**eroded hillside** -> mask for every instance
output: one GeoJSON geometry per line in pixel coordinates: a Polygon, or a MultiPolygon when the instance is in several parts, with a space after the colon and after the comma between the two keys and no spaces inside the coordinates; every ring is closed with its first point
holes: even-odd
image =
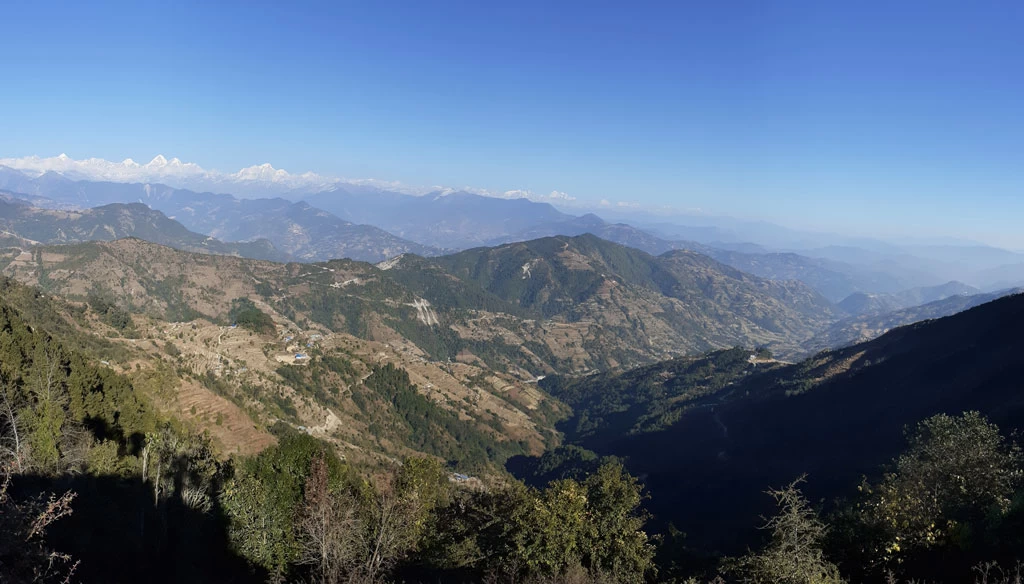
{"type": "Polygon", "coordinates": [[[378,266],[345,260],[313,264],[285,264],[184,253],[135,240],[40,248],[9,255],[4,273],[70,297],[85,298],[91,291],[106,294],[125,308],[172,321],[204,317],[211,320],[224,319],[234,299],[245,297],[261,303],[267,311],[307,326],[313,324],[368,340],[396,344],[411,343],[432,360],[479,364],[526,379],[553,373],[576,373],[637,365],[684,354],[737,345],[766,345],[782,356],[799,351],[799,345],[834,321],[828,302],[801,283],[767,281],[736,271],[698,254],[676,250],[658,258],[586,235],[575,238],[560,237],[466,252],[433,260],[406,255],[378,266]]]}
{"type": "Polygon", "coordinates": [[[559,440],[552,426],[567,410],[537,387],[536,380],[546,375],[614,369],[724,346],[766,344],[786,351],[832,320],[826,301],[801,284],[770,282],[742,274],[697,254],[675,251],[658,258],[588,236],[539,240],[434,259],[406,255],[378,266],[346,260],[312,264],[274,262],[184,252],[135,239],[9,250],[3,261],[5,275],[90,307],[102,316],[105,334],[135,352],[134,363],[145,369],[172,372],[181,382],[162,394],[169,410],[204,427],[230,452],[249,452],[268,442],[266,429],[279,421],[333,441],[350,455],[373,459],[422,452],[469,464],[487,464],[515,454],[536,453],[559,440]]]}

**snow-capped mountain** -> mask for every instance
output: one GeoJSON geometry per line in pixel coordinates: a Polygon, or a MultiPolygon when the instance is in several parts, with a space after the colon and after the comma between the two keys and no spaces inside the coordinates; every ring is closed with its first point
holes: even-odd
{"type": "MultiPolygon", "coordinates": [[[[109,203],[143,202],[165,212],[184,223],[189,229],[227,240],[257,236],[257,232],[240,233],[234,224],[243,220],[235,213],[249,202],[255,205],[245,219],[259,218],[252,224],[269,230],[271,223],[290,210],[280,204],[306,202],[322,214],[360,226],[372,226],[404,240],[399,244],[382,244],[386,237],[371,237],[379,250],[399,250],[428,254],[440,249],[462,249],[505,240],[524,230],[567,221],[575,217],[555,209],[548,201],[561,203],[572,199],[560,192],[538,197],[526,190],[492,193],[475,189],[408,189],[399,184],[338,179],[313,173],[293,174],[266,164],[248,167],[234,173],[211,172],[194,163],[158,156],[143,165],[132,160],[115,162],[94,158],[79,161],[63,155],[51,158],[33,157],[0,159],[0,189],[48,199],[47,206],[75,206],[83,209],[109,203]],[[231,201],[215,209],[196,210],[203,201],[231,201]],[[166,200],[188,200],[188,204],[172,205],[166,200]],[[410,243],[423,245],[418,251],[410,243]]],[[[365,250],[335,247],[321,251],[325,254],[346,253],[348,257],[371,258],[365,250]]],[[[276,247],[296,257],[306,259],[293,245],[271,237],[276,247]]],[[[309,230],[321,237],[325,230],[309,230]]]]}
{"type": "Polygon", "coordinates": [[[47,172],[55,172],[77,180],[101,180],[119,182],[152,182],[164,178],[192,178],[211,174],[194,163],[183,163],[178,157],[169,160],[162,155],[157,156],[147,164],[142,165],[129,158],[121,162],[113,162],[98,158],[79,160],[73,159],[64,154],[55,157],[45,158],[37,156],[0,159],[0,165],[7,166],[31,174],[41,175],[47,172]]]}
{"type": "Polygon", "coordinates": [[[129,158],[119,162],[96,158],[76,160],[62,154],[55,157],[30,156],[19,158],[0,158],[0,165],[19,170],[31,176],[40,176],[51,171],[75,180],[107,181],[129,183],[161,183],[169,186],[199,191],[225,192],[248,198],[254,197],[279,196],[295,193],[309,194],[355,187],[378,189],[411,194],[423,194],[432,190],[407,187],[398,183],[368,179],[344,179],[325,176],[310,172],[295,174],[274,167],[268,163],[246,167],[232,174],[205,169],[197,164],[159,155],[146,164],[140,164],[129,158]]]}
{"type": "Polygon", "coordinates": [[[454,188],[437,186],[425,187],[409,186],[399,182],[374,179],[352,179],[332,177],[310,172],[295,174],[276,168],[269,163],[250,166],[233,173],[205,169],[198,164],[158,155],[149,162],[141,164],[129,158],[119,162],[96,158],[77,160],[64,154],[54,157],[29,156],[18,158],[0,158],[0,166],[16,169],[34,178],[49,172],[56,173],[73,180],[104,181],[126,183],[158,183],[199,192],[229,193],[244,198],[272,197],[279,196],[297,200],[319,193],[347,193],[376,194],[387,192],[414,195],[446,196],[455,193],[469,193],[499,199],[527,199],[538,202],[546,202],[573,207],[577,206],[575,198],[559,191],[543,194],[521,189],[498,191],[468,187],[454,188]]]}

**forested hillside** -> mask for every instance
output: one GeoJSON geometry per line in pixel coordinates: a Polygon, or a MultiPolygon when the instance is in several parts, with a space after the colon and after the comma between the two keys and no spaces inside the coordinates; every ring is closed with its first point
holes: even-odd
{"type": "MultiPolygon", "coordinates": [[[[882,361],[851,364],[849,371],[834,371],[845,353],[790,366],[774,364],[766,353],[733,349],[602,378],[560,381],[552,390],[596,421],[586,431],[625,435],[621,442],[597,441],[603,451],[633,447],[625,467],[641,473],[642,482],[626,473],[621,462],[569,447],[551,450],[533,470],[550,478],[543,486],[529,487],[507,476],[471,477],[451,471],[450,453],[473,454],[470,426],[424,402],[403,370],[389,364],[372,370],[364,385],[401,413],[414,442],[440,456],[412,456],[373,466],[342,455],[335,446],[280,422],[271,429],[276,439],[259,453],[231,456],[181,418],[162,411],[168,381],[138,366],[138,351],[95,336],[96,331],[113,330],[92,307],[42,296],[32,289],[5,280],[0,308],[1,437],[4,445],[0,489],[0,573],[11,582],[257,582],[270,580],[330,582],[694,582],[717,577],[719,582],[873,582],[884,576],[967,582],[981,565],[999,583],[1019,552],[1024,458],[1005,430],[1021,426],[1020,400],[1004,383],[1018,376],[1004,353],[979,361],[944,384],[932,380],[933,399],[910,385],[935,358],[949,358],[948,335],[979,340],[975,348],[953,350],[963,359],[1011,341],[997,331],[1018,326],[1021,298],[1009,298],[954,317],[890,334],[859,352],[882,361]],[[767,530],[741,555],[722,558],[707,554],[729,529],[752,534],[761,509],[767,530]],[[895,382],[888,399],[872,389],[874,365],[895,382]],[[698,430],[717,419],[722,438],[709,441],[698,430]],[[621,426],[608,412],[659,423],[621,426]],[[858,449],[844,449],[839,438],[856,426],[858,449]],[[929,414],[974,405],[989,413],[929,414]],[[683,406],[682,416],[650,417],[671,411],[671,404],[683,406]],[[644,391],[633,396],[618,389],[642,383],[644,391]],[[824,513],[813,503],[827,495],[824,513]],[[878,417],[883,406],[897,416],[878,417]],[[445,431],[460,442],[444,442],[445,431]],[[832,400],[805,403],[819,395],[832,400]]],[[[351,377],[351,364],[325,358],[323,369],[305,368],[307,383],[328,372],[351,377]]]]}
{"type": "Polygon", "coordinates": [[[321,264],[277,264],[176,252],[138,241],[47,248],[9,257],[3,271],[22,281],[37,284],[56,293],[80,297],[95,288],[113,296],[122,304],[171,321],[204,316],[211,319],[224,318],[233,298],[248,297],[292,321],[310,323],[370,340],[411,342],[432,359],[474,363],[529,378],[543,374],[597,370],[641,364],[678,355],[739,344],[766,344],[782,354],[799,350],[797,345],[834,320],[828,302],[800,283],[771,282],[751,277],[691,252],[677,252],[658,258],[588,236],[576,238],[555,238],[432,259],[405,256],[377,267],[344,259],[321,264]]]}
{"type": "MultiPolygon", "coordinates": [[[[831,305],[813,290],[797,282],[771,282],[744,274],[696,253],[675,250],[657,257],[588,235],[576,237],[554,237],[490,248],[481,248],[428,260],[461,280],[471,282],[510,303],[550,319],[560,318],[571,323],[592,323],[605,329],[604,339],[583,340],[597,346],[617,338],[632,341],[625,346],[635,351],[642,347],[675,347],[677,353],[727,346],[732,342],[777,345],[782,352],[790,349],[789,343],[832,321],[831,305]]],[[[635,357],[604,365],[625,365],[639,360],[635,357]]],[[[395,270],[403,271],[404,261],[396,264],[395,270]]]]}
{"type": "Polygon", "coordinates": [[[830,554],[855,581],[879,577],[885,568],[929,578],[969,580],[973,562],[1013,558],[1015,544],[996,543],[1012,532],[1019,538],[1022,466],[1011,432],[1024,428],[1024,404],[1018,382],[1024,370],[1019,329],[1024,323],[1024,295],[999,299],[951,317],[899,328],[873,341],[817,356],[793,365],[778,364],[751,351],[738,349],[657,364],[627,372],[570,379],[546,378],[541,385],[573,407],[573,414],[563,426],[569,443],[593,449],[597,455],[566,445],[537,460],[514,459],[509,466],[525,477],[544,480],[591,468],[596,456],[622,456],[628,469],[642,478],[652,497],[648,507],[658,520],[689,532],[686,545],[695,551],[740,551],[759,542],[754,517],[771,514],[771,499],[761,494],[767,486],[781,487],[806,474],[799,488],[813,501],[822,501],[833,527],[830,554]],[[934,482],[937,488],[964,489],[929,502],[920,490],[934,482]],[[982,412],[965,418],[949,418],[967,410],[982,412]],[[906,430],[933,416],[929,422],[903,437],[906,430]]]}
{"type": "MultiPolygon", "coordinates": [[[[720,317],[749,322],[747,331],[784,330],[820,316],[813,292],[734,274],[688,251],[656,258],[588,237],[543,240],[435,260],[408,256],[380,267],[343,260],[309,266],[186,253],[136,240],[17,250],[8,256],[6,272],[41,289],[4,278],[0,305],[0,374],[4,468],[0,502],[8,529],[0,539],[0,564],[19,581],[162,582],[281,581],[356,582],[656,582],[721,577],[727,582],[779,582],[804,569],[820,575],[811,582],[874,582],[890,569],[900,578],[971,578],[971,567],[990,560],[1012,567],[1019,537],[1022,460],[1009,432],[1024,426],[1020,394],[1022,296],[1003,298],[954,316],[897,329],[875,340],[787,365],[767,348],[727,348],[635,367],[592,372],[560,361],[546,334],[638,306],[629,302],[658,292],[665,302],[716,302],[720,317]],[[538,331],[527,343],[471,335],[483,321],[504,331],[538,331]],[[758,532],[759,516],[767,517],[769,532],[758,532]],[[610,280],[623,296],[601,291],[610,280]],[[921,485],[939,485],[932,500],[921,485]],[[553,374],[537,380],[536,365],[553,374]]],[[[605,324],[589,356],[633,342],[605,324]]]]}
{"type": "MultiPolygon", "coordinates": [[[[176,391],[140,368],[127,365],[139,355],[88,333],[105,324],[91,308],[42,297],[38,292],[5,279],[0,304],[0,386],[2,390],[0,511],[4,528],[0,537],[0,573],[6,582],[207,582],[311,579],[321,582],[376,582],[396,578],[473,580],[487,576],[509,582],[572,571],[603,573],[624,582],[639,582],[652,571],[653,546],[644,532],[639,484],[612,463],[584,481],[565,481],[540,491],[505,480],[493,482],[451,474],[437,458],[412,458],[375,468],[345,462],[331,445],[280,423],[273,428],[278,442],[255,456],[227,458],[209,439],[159,408],[168,391],[176,391]]],[[[364,383],[401,413],[414,443],[443,455],[473,456],[472,426],[423,399],[410,385],[406,372],[387,364],[374,370],[364,383]],[[454,442],[439,442],[435,431],[454,432],[454,442]]],[[[347,366],[336,362],[330,369],[347,374],[347,366]]]]}

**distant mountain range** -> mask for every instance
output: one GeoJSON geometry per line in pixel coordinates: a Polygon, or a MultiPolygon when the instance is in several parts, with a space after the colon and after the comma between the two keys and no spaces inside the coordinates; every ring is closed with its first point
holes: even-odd
{"type": "Polygon", "coordinates": [[[854,293],[837,303],[837,307],[851,316],[879,315],[944,299],[954,296],[968,296],[980,293],[978,289],[959,282],[953,281],[941,285],[913,288],[892,294],[869,294],[861,292],[854,293]]]}
{"type": "MultiPolygon", "coordinates": [[[[978,290],[958,282],[888,294],[853,293],[830,309],[822,299],[813,299],[806,288],[794,296],[785,294],[798,279],[822,283],[821,275],[849,278],[795,254],[753,254],[722,250],[690,242],[668,242],[625,224],[609,224],[589,214],[560,223],[567,231],[597,232],[634,247],[664,256],[643,261],[660,262],[676,261],[672,285],[657,280],[664,266],[652,264],[644,268],[648,275],[628,282],[687,302],[699,297],[693,282],[711,266],[720,274],[729,270],[708,258],[722,257],[753,272],[768,273],[774,277],[756,281],[778,288],[773,294],[780,302],[770,309],[778,316],[791,309],[803,315],[799,318],[784,317],[776,321],[761,320],[756,310],[747,310],[745,317],[764,330],[744,337],[726,334],[673,345],[677,350],[692,351],[721,346],[735,338],[782,347],[786,355],[797,355],[870,339],[895,327],[929,318],[946,316],[1007,293],[975,294],[978,290]],[[685,293],[673,293],[672,286],[680,286],[685,293]],[[784,275],[804,277],[778,281],[784,275]]],[[[45,209],[33,205],[60,206],[57,201],[39,196],[0,193],[0,244],[26,249],[37,244],[73,243],[135,237],[182,250],[281,261],[295,259],[265,239],[229,243],[188,230],[184,225],[143,204],[110,204],[85,210],[45,209]]],[[[416,280],[436,271],[444,276],[422,292],[433,302],[446,303],[457,297],[459,306],[481,308],[481,289],[509,304],[488,308],[499,311],[509,311],[571,314],[570,306],[587,298],[597,282],[581,281],[583,288],[566,288],[573,271],[550,275],[543,250],[531,243],[473,250],[429,261],[421,257],[404,256],[391,275],[409,280],[417,270],[416,280]],[[530,266],[530,285],[540,290],[520,291],[524,278],[523,266],[530,266]],[[506,275],[502,282],[491,281],[490,272],[506,275]]],[[[318,212],[303,203],[295,204],[279,199],[248,200],[254,217],[295,212],[307,231],[330,230],[331,219],[317,225],[318,212]]],[[[708,324],[725,318],[714,303],[686,307],[692,320],[706,319],[708,324]]],[[[590,271],[630,276],[635,266],[597,264],[590,271]]],[[[209,229],[213,220],[227,221],[225,212],[213,211],[189,214],[209,229]]],[[[625,301],[639,314],[641,304],[654,313],[664,312],[659,304],[635,298],[625,301]]],[[[197,201],[198,206],[227,202],[234,211],[247,205],[221,196],[197,201]]],[[[591,244],[596,251],[605,243],[590,235],[575,238],[577,245],[591,244]]],[[[182,201],[190,192],[170,189],[168,199],[182,201]]],[[[747,275],[730,271],[731,280],[721,279],[717,282],[742,281],[747,275]]],[[[290,247],[315,251],[317,242],[298,246],[293,240],[290,247]]],[[[670,338],[677,333],[657,332],[658,327],[645,332],[670,338]]],[[[555,231],[551,223],[528,233],[555,231]]],[[[705,284],[703,294],[719,294],[705,284]]],[[[151,186],[149,194],[163,192],[151,186]]],[[[230,231],[213,226],[213,232],[230,231]]],[[[637,362],[636,354],[625,361],[637,362]]],[[[375,261],[381,255],[369,254],[375,261]]],[[[732,298],[732,305],[743,305],[732,298]]]]}
{"type": "Polygon", "coordinates": [[[809,352],[815,352],[826,349],[843,347],[875,338],[894,328],[930,319],[946,317],[1005,296],[1024,292],[1024,288],[1012,288],[995,292],[964,295],[956,295],[914,306],[875,313],[869,313],[844,319],[830,326],[828,330],[805,343],[804,347],[809,352]]]}
{"type": "MultiPolygon", "coordinates": [[[[798,279],[837,303],[856,293],[890,295],[956,280],[988,292],[1024,284],[1024,254],[971,243],[902,244],[787,229],[770,223],[701,216],[671,218],[630,215],[629,223],[605,220],[593,214],[574,215],[551,205],[565,201],[556,197],[522,198],[517,191],[498,196],[448,189],[406,189],[393,183],[334,179],[310,173],[296,175],[262,164],[231,174],[208,171],[196,165],[158,156],[148,163],[73,160],[67,157],[0,159],[0,187],[35,200],[38,206],[86,208],[111,203],[143,202],[181,222],[187,229],[230,242],[267,238],[280,251],[300,261],[320,261],[340,257],[376,262],[403,253],[431,256],[459,250],[552,236],[590,234],[657,255],[673,249],[691,249],[748,273],[774,280],[798,279]],[[691,221],[691,225],[678,225],[667,221],[691,221]]],[[[876,298],[864,305],[874,311],[896,307],[876,298]]],[[[627,217],[613,209],[602,209],[600,214],[621,219],[627,217]]]]}
{"type": "Polygon", "coordinates": [[[129,183],[162,183],[185,189],[222,193],[227,192],[253,197],[280,196],[292,191],[316,192],[344,185],[352,187],[377,184],[398,188],[397,184],[372,181],[345,181],[312,173],[292,174],[265,164],[251,166],[234,173],[224,173],[205,169],[196,164],[158,155],[146,163],[139,163],[131,159],[115,162],[97,158],[76,160],[62,154],[55,157],[42,157],[6,158],[0,159],[0,165],[23,171],[32,176],[38,176],[48,173],[60,174],[72,180],[129,183]]]}
{"type": "MultiPolygon", "coordinates": [[[[647,267],[649,280],[635,279],[629,283],[689,302],[698,297],[692,283],[711,265],[716,272],[729,271],[707,258],[720,258],[746,272],[769,276],[761,284],[776,286],[775,321],[761,320],[755,309],[744,316],[764,330],[744,336],[716,334],[694,342],[672,341],[674,349],[688,352],[726,345],[733,339],[774,345],[791,357],[868,340],[898,326],[955,313],[1010,293],[1012,289],[982,295],[974,288],[958,282],[906,290],[893,294],[853,293],[830,308],[821,300],[813,300],[806,289],[795,296],[785,294],[795,280],[853,286],[853,276],[821,267],[829,263],[793,254],[754,254],[718,249],[691,242],[668,242],[626,224],[609,224],[592,214],[535,228],[522,234],[557,232],[559,226],[570,232],[599,233],[629,246],[665,256],[651,261],[686,260],[676,267],[671,286],[656,280],[659,267],[647,267]],[[801,317],[779,317],[794,309],[801,317]],[[670,287],[681,285],[685,293],[674,293],[670,287]]],[[[514,312],[522,316],[533,312],[573,314],[569,307],[587,297],[596,282],[582,281],[583,288],[567,288],[572,271],[553,276],[547,271],[543,249],[536,254],[538,242],[474,250],[430,261],[420,257],[404,256],[391,276],[413,283],[431,272],[443,275],[421,292],[433,302],[443,304],[457,297],[456,306],[514,312]],[[530,284],[540,290],[523,291],[523,266],[530,266],[530,284]],[[492,281],[491,273],[505,274],[503,282],[492,281]]],[[[53,209],[61,206],[56,200],[38,196],[0,192],[0,244],[28,250],[32,245],[112,240],[133,237],[188,251],[281,261],[295,259],[265,239],[229,243],[191,231],[180,223],[143,204],[111,204],[84,210],[53,209]]],[[[248,225],[254,225],[259,217],[278,214],[305,224],[306,231],[330,230],[331,218],[317,225],[318,212],[304,203],[295,204],[281,199],[262,199],[233,203],[225,195],[206,199],[196,195],[200,206],[228,202],[228,208],[254,207],[248,225]]],[[[711,330],[728,320],[713,303],[686,307],[692,320],[706,319],[705,330],[711,330]]],[[[231,215],[215,210],[190,214],[199,223],[215,232],[225,231],[238,237],[242,232],[210,225],[231,215]]],[[[634,298],[624,301],[635,313],[664,311],[658,302],[634,298]]],[[[597,263],[591,271],[627,275],[634,267],[597,263]]],[[[644,332],[655,339],[669,339],[678,333],[658,332],[657,326],[644,332]]],[[[169,200],[188,201],[189,192],[170,189],[169,200]]],[[[636,353],[624,360],[612,359],[607,363],[639,362],[649,357],[636,353]]],[[[299,246],[292,240],[292,249],[315,250],[318,242],[299,246]]],[[[578,245],[599,241],[589,235],[575,238],[578,245]]],[[[718,282],[741,281],[746,275],[729,272],[732,277],[718,282]]],[[[706,286],[703,294],[719,294],[706,286]]],[[[638,324],[649,317],[636,316],[638,324]]],[[[374,261],[381,254],[369,254],[374,261]]]]}
{"type": "Polygon", "coordinates": [[[16,171],[0,169],[0,187],[9,191],[47,199],[61,206],[75,205],[84,208],[114,203],[139,202],[161,211],[190,229],[226,241],[248,241],[266,238],[279,250],[299,260],[315,261],[344,257],[366,261],[379,261],[402,253],[437,254],[439,250],[402,239],[375,227],[354,224],[301,202],[296,203],[283,199],[240,199],[230,195],[202,193],[155,184],[75,181],[51,172],[33,178],[16,171]]]}
{"type": "Polygon", "coordinates": [[[278,251],[266,238],[238,243],[227,243],[188,230],[181,224],[142,204],[113,204],[82,210],[56,210],[39,208],[10,194],[0,191],[0,242],[25,247],[41,244],[76,243],[90,241],[108,241],[129,237],[134,237],[182,250],[287,262],[290,256],[278,251]]]}
{"type": "MultiPolygon", "coordinates": [[[[516,236],[540,224],[571,222],[576,217],[558,211],[549,204],[522,199],[503,199],[462,192],[447,193],[435,192],[420,196],[378,191],[337,190],[310,195],[303,199],[310,204],[350,221],[377,226],[398,236],[439,248],[463,249],[509,241],[520,241],[525,238],[516,236]]],[[[576,235],[569,233],[545,233],[537,235],[576,235]]]]}
{"type": "Polygon", "coordinates": [[[239,199],[233,196],[201,193],[154,184],[76,181],[51,171],[33,178],[17,170],[0,168],[0,186],[47,207],[87,207],[115,202],[144,202],[181,222],[186,228],[227,241],[243,241],[264,236],[283,252],[301,261],[317,261],[341,257],[373,262],[407,252],[430,256],[449,250],[514,242],[556,235],[579,235],[587,233],[657,255],[673,249],[689,249],[703,253],[741,270],[772,279],[801,279],[836,301],[857,290],[899,291],[899,284],[878,285],[879,275],[861,275],[854,267],[836,264],[832,270],[825,262],[795,255],[753,254],[723,250],[691,241],[668,241],[624,223],[611,224],[592,214],[577,217],[560,212],[550,205],[522,199],[502,199],[465,193],[433,194],[419,197],[367,188],[339,188],[306,197],[309,201],[296,203],[282,199],[239,199]]]}

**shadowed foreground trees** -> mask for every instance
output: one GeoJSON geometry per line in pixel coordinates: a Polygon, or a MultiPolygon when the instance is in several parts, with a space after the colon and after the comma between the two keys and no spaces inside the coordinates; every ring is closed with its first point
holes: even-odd
{"type": "Polygon", "coordinates": [[[488,575],[493,581],[517,582],[541,578],[560,578],[573,573],[625,583],[642,582],[654,573],[654,546],[643,529],[647,517],[640,508],[642,493],[639,483],[624,471],[620,464],[612,462],[604,465],[582,482],[571,479],[554,481],[545,489],[529,488],[517,483],[499,491],[464,493],[446,508],[439,509],[438,532],[431,537],[425,554],[434,564],[448,569],[488,575]]]}
{"type": "MultiPolygon", "coordinates": [[[[283,433],[280,443],[257,456],[230,464],[211,464],[202,441],[164,427],[148,437],[148,474],[108,475],[15,476],[0,501],[5,525],[21,525],[0,535],[0,564],[30,575],[7,581],[48,581],[80,562],[74,577],[84,582],[234,582],[301,581],[325,584],[385,582],[500,582],[641,584],[678,576],[655,571],[653,542],[644,531],[643,492],[638,482],[615,461],[606,461],[585,478],[557,480],[538,490],[514,481],[488,490],[468,490],[449,480],[448,472],[437,459],[414,458],[372,483],[334,455],[329,446],[303,433],[283,433]],[[50,524],[46,539],[26,537],[40,512],[60,521],[50,524]],[[34,499],[36,493],[79,493],[75,501],[57,496],[34,499]],[[14,505],[14,501],[42,501],[43,506],[14,505]]],[[[970,570],[983,558],[1011,566],[1014,548],[993,542],[1021,532],[1020,494],[1013,498],[1021,463],[1017,451],[980,415],[969,413],[961,417],[938,416],[925,421],[912,433],[909,449],[880,480],[828,527],[799,490],[800,481],[770,492],[779,511],[764,523],[770,536],[765,546],[723,566],[727,582],[802,584],[839,584],[855,572],[850,582],[880,582],[889,567],[902,579],[928,574],[935,581],[1011,582],[996,568],[988,568],[988,577],[970,570]],[[956,538],[923,539],[905,548],[902,562],[882,562],[875,546],[918,524],[900,517],[916,517],[922,507],[930,511],[928,525],[957,521],[956,538]],[[880,526],[876,513],[881,508],[898,519],[880,526]],[[880,505],[890,493],[902,493],[895,503],[880,505]]]]}
{"type": "Polygon", "coordinates": [[[436,505],[448,498],[450,488],[442,467],[433,459],[409,459],[387,485],[378,490],[364,489],[359,493],[348,489],[330,489],[323,453],[313,459],[306,485],[304,505],[296,528],[299,548],[299,563],[312,566],[314,579],[321,584],[333,584],[339,582],[378,582],[391,573],[395,566],[418,548],[436,505]]]}
{"type": "MultiPolygon", "coordinates": [[[[46,533],[46,546],[68,556],[79,565],[71,582],[93,583],[132,584],[140,582],[173,583],[185,582],[208,583],[259,581],[263,579],[247,563],[232,552],[227,544],[226,518],[216,504],[209,511],[199,511],[186,504],[175,494],[163,497],[158,505],[154,505],[152,486],[141,482],[138,477],[101,476],[84,475],[55,477],[21,475],[14,477],[11,488],[12,498],[19,501],[37,501],[40,494],[73,492],[77,495],[71,503],[71,514],[50,525],[46,533]]],[[[10,582],[32,582],[14,579],[10,582]]]]}
{"type": "Polygon", "coordinates": [[[778,507],[778,513],[767,520],[762,528],[771,532],[771,539],[762,551],[749,554],[733,562],[727,571],[738,575],[743,582],[754,584],[843,584],[836,565],[826,559],[822,547],[828,528],[797,487],[806,479],[802,477],[785,487],[768,491],[778,507]]]}
{"type": "Polygon", "coordinates": [[[243,556],[282,579],[304,577],[323,584],[390,581],[393,577],[409,581],[477,581],[486,576],[497,581],[519,582],[532,578],[556,578],[571,573],[605,577],[614,582],[639,583],[653,572],[653,546],[643,528],[646,518],[640,509],[641,486],[617,464],[607,464],[582,482],[562,479],[539,491],[514,483],[503,489],[473,492],[456,488],[442,465],[434,459],[410,458],[388,479],[372,484],[359,478],[324,445],[306,435],[284,436],[279,445],[240,465],[234,477],[226,483],[221,499],[229,516],[232,545],[243,556]]]}
{"type": "Polygon", "coordinates": [[[15,471],[20,464],[12,458],[3,462],[0,468],[0,582],[31,582],[36,583],[63,582],[73,576],[79,564],[69,554],[53,549],[46,538],[48,528],[56,521],[71,514],[75,493],[68,491],[59,496],[53,494],[36,496],[23,500],[16,500],[10,492],[11,482],[15,471]]]}
{"type": "Polygon", "coordinates": [[[968,412],[961,416],[937,415],[922,422],[910,436],[908,450],[894,461],[894,469],[876,485],[865,484],[861,488],[869,494],[863,506],[863,521],[885,534],[882,552],[886,560],[900,562],[906,555],[917,551],[947,546],[962,547],[970,544],[972,527],[1006,515],[1010,509],[1015,490],[1021,486],[1023,461],[1019,446],[1007,442],[996,425],[990,423],[977,412],[968,412]]]}
{"type": "Polygon", "coordinates": [[[1024,463],[1019,447],[1001,434],[999,428],[977,412],[966,412],[959,416],[938,414],[907,430],[908,448],[895,459],[878,481],[863,480],[856,497],[834,513],[828,549],[856,581],[887,572],[941,581],[954,577],[965,581],[972,577],[968,568],[992,561],[1011,567],[1019,558],[1024,545],[1024,463]]]}
{"type": "Polygon", "coordinates": [[[85,582],[224,582],[251,573],[226,547],[225,521],[213,499],[224,471],[206,440],[172,419],[162,421],[132,380],[90,356],[95,348],[111,349],[69,325],[61,311],[69,309],[57,301],[0,279],[0,461],[5,471],[0,508],[0,582],[63,581],[68,566],[78,565],[73,580],[85,582]],[[39,567],[46,558],[46,569],[23,569],[26,565],[39,567]],[[60,331],[59,338],[46,331],[60,331]]]}

